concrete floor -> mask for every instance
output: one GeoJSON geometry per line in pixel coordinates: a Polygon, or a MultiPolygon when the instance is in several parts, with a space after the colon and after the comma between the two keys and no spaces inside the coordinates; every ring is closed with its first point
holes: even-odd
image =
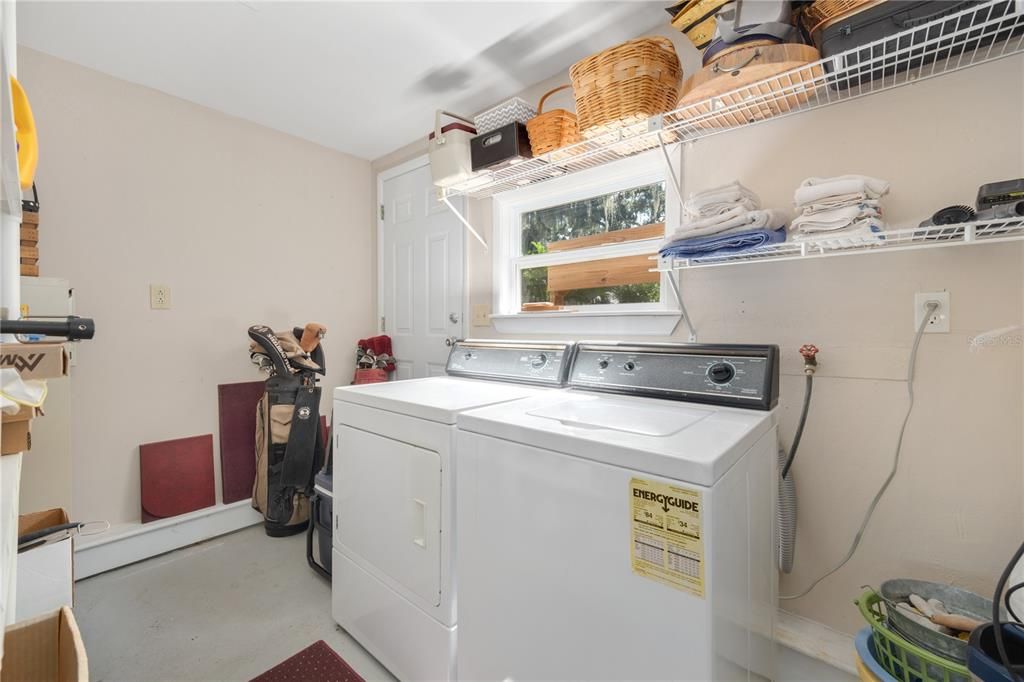
{"type": "Polygon", "coordinates": [[[308,567],[305,556],[305,535],[269,539],[259,525],[81,581],[76,584],[75,614],[88,652],[90,677],[95,682],[159,680],[249,680],[321,638],[367,680],[393,680],[393,676],[331,619],[331,586],[308,567]]]}

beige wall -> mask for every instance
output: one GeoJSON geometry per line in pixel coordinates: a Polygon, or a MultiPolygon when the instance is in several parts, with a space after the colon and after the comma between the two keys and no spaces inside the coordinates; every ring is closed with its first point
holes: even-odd
{"type": "MultiPolygon", "coordinates": [[[[946,289],[951,292],[952,333],[924,337],[918,363],[917,404],[907,432],[899,474],[878,510],[856,557],[804,599],[782,603],[783,607],[851,633],[864,625],[852,603],[862,586],[897,576],[949,581],[987,595],[1022,534],[1022,488],[1024,352],[1020,344],[971,351],[969,338],[983,331],[1022,323],[1024,306],[1024,249],[1020,242],[688,271],[680,277],[686,301],[703,341],[776,343],[784,354],[780,418],[783,443],[790,443],[804,389],[798,347],[810,341],[822,348],[813,404],[795,470],[801,500],[795,571],[782,579],[782,594],[799,591],[843,557],[870,500],[888,472],[907,399],[904,379],[913,330],[913,293],[946,289]]],[[[758,192],[767,206],[791,207],[793,189],[806,177],[860,172],[891,180],[893,193],[885,199],[886,217],[893,225],[913,225],[942,206],[972,202],[979,183],[1024,175],[1024,59],[1018,57],[856,101],[704,140],[685,151],[685,189],[694,192],[737,178],[758,192]],[[953,102],[984,102],[985,106],[949,106],[953,102]]],[[[468,278],[471,304],[492,304],[491,257],[469,239],[468,278]]],[[[473,225],[490,236],[491,201],[475,201],[469,211],[473,225]]],[[[401,150],[375,162],[375,171],[400,158],[401,150]]],[[[472,336],[494,336],[493,328],[471,328],[472,336]]],[[[671,340],[685,341],[682,329],[671,340]]]]}
{"type": "Polygon", "coordinates": [[[74,466],[73,517],[86,520],[107,519],[116,524],[140,520],[138,444],[213,432],[219,484],[217,384],[262,379],[248,358],[246,328],[258,322],[281,328],[317,319],[328,327],[324,408],[329,409],[331,388],[349,380],[355,341],[373,331],[372,236],[365,228],[373,191],[368,162],[23,48],[18,73],[31,98],[40,134],[41,274],[67,277],[75,287],[78,313],[96,318],[96,340],[80,344],[73,379],[72,443],[74,466]],[[173,308],[168,311],[149,310],[149,283],[169,284],[173,308]]]}

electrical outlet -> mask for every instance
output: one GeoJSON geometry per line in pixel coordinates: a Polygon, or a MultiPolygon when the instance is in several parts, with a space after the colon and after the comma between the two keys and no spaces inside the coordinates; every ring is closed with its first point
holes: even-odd
{"type": "Polygon", "coordinates": [[[939,302],[939,307],[935,309],[924,328],[924,333],[950,333],[950,296],[948,291],[938,292],[916,293],[914,299],[914,331],[919,328],[927,310],[926,306],[931,301],[939,302]]]}
{"type": "Polygon", "coordinates": [[[170,289],[168,285],[150,284],[150,305],[151,309],[171,309],[170,289]]]}
{"type": "Polygon", "coordinates": [[[491,326],[490,319],[490,307],[486,304],[474,304],[472,307],[472,325],[475,327],[486,327],[491,326]]]}

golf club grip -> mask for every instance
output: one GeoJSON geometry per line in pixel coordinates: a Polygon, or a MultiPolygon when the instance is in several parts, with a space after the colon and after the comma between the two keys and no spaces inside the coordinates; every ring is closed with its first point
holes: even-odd
{"type": "Polygon", "coordinates": [[[66,319],[48,320],[27,319],[21,320],[0,320],[0,333],[24,335],[39,335],[65,338],[70,341],[93,339],[95,331],[95,324],[93,319],[70,316],[66,319]]]}

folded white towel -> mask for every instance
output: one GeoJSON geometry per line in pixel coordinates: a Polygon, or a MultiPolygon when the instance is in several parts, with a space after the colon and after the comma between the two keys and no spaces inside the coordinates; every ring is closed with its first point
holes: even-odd
{"type": "Polygon", "coordinates": [[[749,211],[745,210],[732,211],[726,220],[719,220],[711,222],[705,221],[694,223],[684,223],[675,231],[667,237],[663,245],[682,239],[768,228],[779,228],[785,224],[786,218],[781,212],[771,209],[749,211]]]}
{"type": "Polygon", "coordinates": [[[889,190],[889,183],[880,179],[859,175],[845,175],[829,178],[821,178],[813,177],[805,179],[794,193],[794,202],[799,207],[840,195],[863,193],[867,198],[876,199],[886,194],[889,190]]]}
{"type": "Polygon", "coordinates": [[[844,228],[860,220],[867,218],[874,218],[881,215],[880,210],[875,206],[859,204],[810,214],[802,214],[793,220],[790,226],[790,231],[799,232],[831,231],[844,228]]]}
{"type": "Polygon", "coordinates": [[[881,240],[878,232],[886,230],[885,223],[875,218],[866,218],[852,224],[846,228],[824,232],[800,232],[791,237],[792,241],[811,243],[829,248],[839,248],[874,243],[881,240]]]}
{"type": "Polygon", "coordinates": [[[743,197],[736,201],[724,201],[707,204],[697,207],[692,206],[688,204],[684,204],[684,219],[692,221],[713,217],[727,212],[737,207],[747,210],[756,210],[760,208],[760,204],[758,200],[747,197],[743,197]]]}
{"type": "Polygon", "coordinates": [[[802,206],[800,209],[802,215],[813,215],[819,213],[833,210],[850,206],[867,206],[877,208],[880,206],[880,199],[868,199],[863,193],[859,193],[830,198],[825,200],[802,206]]]}
{"type": "Polygon", "coordinates": [[[690,194],[688,201],[697,206],[720,201],[737,201],[743,197],[747,197],[758,200],[757,194],[737,181],[733,181],[724,185],[716,187],[690,194]]]}
{"type": "Polygon", "coordinates": [[[743,205],[749,210],[755,210],[760,208],[760,200],[756,193],[747,188],[737,181],[691,194],[684,205],[685,213],[695,218],[714,215],[735,205],[743,205]]]}

